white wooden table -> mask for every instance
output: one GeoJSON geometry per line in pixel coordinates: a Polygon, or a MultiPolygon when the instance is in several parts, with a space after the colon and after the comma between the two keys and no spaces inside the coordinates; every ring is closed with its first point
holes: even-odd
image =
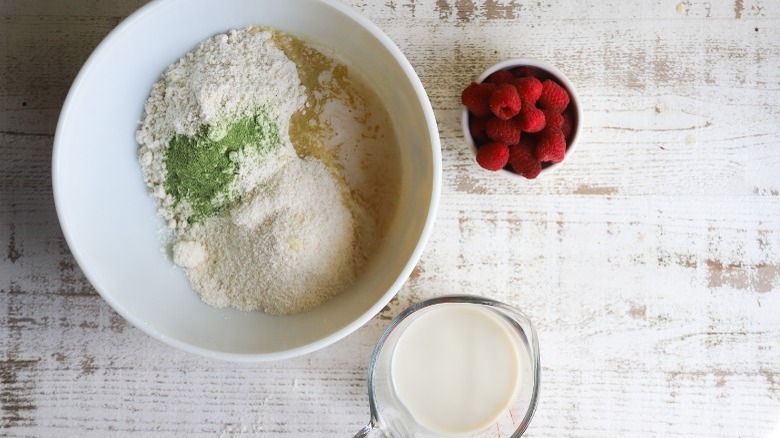
{"type": "Polygon", "coordinates": [[[0,404],[0,436],[236,436],[347,437],[367,421],[366,365],[375,340],[388,321],[413,301],[448,293],[484,294],[522,307],[541,332],[542,400],[527,437],[622,437],[645,436],[714,437],[780,437],[780,0],[688,1],[460,0],[348,1],[398,43],[422,79],[434,107],[443,141],[444,186],[435,230],[417,269],[391,305],[359,331],[321,352],[279,363],[240,365],[198,358],[159,343],[125,322],[99,297],[75,264],[57,224],[50,187],[50,157],[57,116],[69,86],[88,54],[117,23],[145,2],[123,0],[88,1],[0,0],[0,404]],[[586,115],[580,147],[553,176],[529,184],[479,170],[461,136],[459,95],[462,87],[484,68],[501,59],[522,55],[550,61],[561,68],[578,87],[586,115]]]}

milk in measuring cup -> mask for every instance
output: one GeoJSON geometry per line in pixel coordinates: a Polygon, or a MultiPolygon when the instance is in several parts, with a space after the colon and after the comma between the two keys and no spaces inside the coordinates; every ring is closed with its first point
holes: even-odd
{"type": "Polygon", "coordinates": [[[451,303],[432,308],[409,325],[402,334],[393,353],[391,368],[392,383],[398,398],[419,424],[439,433],[456,434],[479,430],[495,421],[508,407],[514,398],[523,380],[523,373],[530,373],[531,366],[525,347],[508,323],[489,310],[469,304],[451,303]]]}

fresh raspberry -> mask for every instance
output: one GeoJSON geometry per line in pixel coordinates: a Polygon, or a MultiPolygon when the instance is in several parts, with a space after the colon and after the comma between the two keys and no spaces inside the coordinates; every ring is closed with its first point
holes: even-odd
{"type": "Polygon", "coordinates": [[[536,156],[540,161],[556,163],[563,161],[566,150],[566,140],[561,130],[554,128],[544,129],[541,135],[536,151],[536,156]]]}
{"type": "Polygon", "coordinates": [[[471,135],[474,142],[478,144],[483,143],[489,141],[486,131],[486,123],[487,119],[482,119],[474,117],[469,117],[469,130],[471,135]]]}
{"type": "Polygon", "coordinates": [[[532,104],[535,104],[542,92],[542,84],[536,77],[520,77],[512,81],[512,83],[516,88],[520,97],[522,102],[528,102],[532,104]]]}
{"type": "Polygon", "coordinates": [[[515,79],[514,75],[508,71],[500,70],[495,72],[488,76],[485,82],[492,83],[497,85],[501,84],[508,83],[515,79]]]}
{"type": "Polygon", "coordinates": [[[537,177],[541,171],[541,164],[534,154],[533,149],[524,144],[519,144],[515,145],[509,146],[509,164],[515,172],[529,179],[533,179],[537,177]]]}
{"type": "Polygon", "coordinates": [[[510,69],[510,72],[516,77],[528,77],[535,76],[535,71],[533,67],[523,66],[519,67],[517,67],[510,69]]]}
{"type": "Polygon", "coordinates": [[[522,106],[519,116],[519,125],[522,131],[532,133],[540,131],[545,128],[545,115],[542,111],[531,104],[522,106]]]}
{"type": "Polygon", "coordinates": [[[561,114],[551,110],[541,110],[544,114],[545,118],[545,128],[555,128],[562,129],[563,122],[564,118],[561,114]]]}
{"type": "Polygon", "coordinates": [[[509,145],[515,144],[520,140],[521,134],[521,130],[519,125],[517,119],[503,120],[496,117],[492,117],[486,123],[486,133],[488,137],[494,141],[503,143],[509,145]]]}
{"type": "Polygon", "coordinates": [[[562,117],[561,129],[566,139],[570,139],[570,137],[573,131],[573,117],[569,111],[565,112],[562,117]]]}
{"type": "Polygon", "coordinates": [[[517,115],[521,108],[521,101],[516,89],[513,85],[505,83],[497,86],[495,90],[491,95],[489,101],[489,105],[492,112],[498,117],[503,120],[508,120],[514,116],[517,115]]]}
{"type": "Polygon", "coordinates": [[[485,118],[491,115],[491,110],[489,104],[489,99],[496,87],[496,85],[487,83],[480,84],[473,82],[463,90],[461,97],[462,104],[466,106],[472,114],[480,118],[485,118]]]}
{"type": "Polygon", "coordinates": [[[553,110],[559,113],[562,113],[569,103],[569,96],[566,90],[552,80],[548,79],[542,83],[542,92],[538,100],[538,106],[543,109],[553,110]]]}
{"type": "Polygon", "coordinates": [[[538,140],[535,136],[529,135],[522,137],[518,144],[528,148],[535,153],[536,147],[537,149],[538,140]]]}
{"type": "Polygon", "coordinates": [[[484,168],[489,170],[496,171],[501,169],[507,164],[509,157],[508,145],[502,143],[494,142],[483,145],[478,149],[476,159],[479,165],[484,168]]]}

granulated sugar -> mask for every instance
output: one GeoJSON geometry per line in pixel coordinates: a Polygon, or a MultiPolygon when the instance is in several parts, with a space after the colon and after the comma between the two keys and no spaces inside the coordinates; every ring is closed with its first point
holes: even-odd
{"type": "Polygon", "coordinates": [[[290,142],[288,132],[291,114],[303,106],[306,96],[295,66],[273,43],[269,32],[248,29],[217,36],[204,41],[192,52],[168,68],[159,82],[153,88],[137,138],[141,146],[139,157],[150,193],[159,201],[161,214],[175,233],[172,245],[173,261],[185,270],[193,287],[204,301],[213,306],[287,314],[309,310],[349,286],[366,257],[364,236],[375,236],[376,222],[343,186],[344,178],[334,178],[335,168],[329,168],[315,157],[299,158],[290,142]],[[174,135],[194,136],[200,132],[219,132],[219,127],[262,110],[267,113],[278,127],[278,147],[259,149],[243,145],[230,155],[232,180],[227,197],[236,201],[207,217],[196,217],[185,199],[178,202],[166,189],[166,152],[174,135]]]}

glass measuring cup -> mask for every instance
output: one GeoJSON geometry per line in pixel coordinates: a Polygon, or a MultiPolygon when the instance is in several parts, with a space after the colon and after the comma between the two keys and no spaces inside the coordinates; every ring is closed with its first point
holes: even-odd
{"type": "Polygon", "coordinates": [[[409,326],[428,312],[446,304],[465,304],[486,311],[504,323],[522,358],[522,363],[526,364],[526,369],[521,369],[520,382],[510,402],[495,420],[478,430],[455,435],[464,438],[516,438],[521,436],[528,426],[536,408],[539,394],[540,370],[538,341],[536,332],[530,320],[518,310],[513,307],[491,299],[467,295],[453,295],[430,299],[412,305],[396,317],[382,333],[371,357],[368,372],[368,388],[371,418],[369,423],[356,434],[354,438],[437,438],[451,436],[428,428],[419,422],[400,399],[393,381],[393,357],[400,338],[409,326]]]}

